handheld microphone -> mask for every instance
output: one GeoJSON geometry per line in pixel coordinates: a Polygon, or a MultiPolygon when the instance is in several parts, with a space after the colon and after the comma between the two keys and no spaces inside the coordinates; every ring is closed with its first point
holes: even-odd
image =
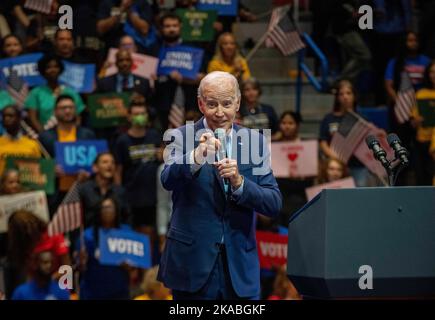
{"type": "Polygon", "coordinates": [[[391,170],[391,165],[387,158],[387,155],[385,151],[381,146],[379,142],[373,135],[370,135],[366,137],[366,143],[369,149],[372,150],[374,157],[379,161],[380,161],[383,167],[388,170],[391,170]]]}
{"type": "Polygon", "coordinates": [[[388,135],[387,140],[392,149],[395,151],[395,157],[400,160],[400,163],[404,166],[405,166],[409,165],[409,161],[408,156],[409,154],[406,148],[403,147],[400,138],[395,134],[393,133],[388,135]]]}
{"type": "MultiPolygon", "coordinates": [[[[226,134],[225,129],[221,128],[217,128],[214,133],[215,137],[215,138],[219,140],[221,146],[217,152],[217,160],[220,161],[225,158],[227,157],[226,152],[226,134]]],[[[225,185],[226,183],[229,187],[229,179],[227,178],[224,179],[225,185]]]]}

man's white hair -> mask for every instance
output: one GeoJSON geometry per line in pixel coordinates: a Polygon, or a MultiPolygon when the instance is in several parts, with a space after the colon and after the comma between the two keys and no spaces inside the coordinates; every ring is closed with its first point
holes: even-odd
{"type": "Polygon", "coordinates": [[[203,93],[203,88],[213,83],[214,84],[219,84],[219,79],[224,79],[231,80],[233,83],[235,89],[236,97],[239,101],[241,94],[238,81],[236,77],[231,74],[227,72],[219,71],[214,71],[212,72],[207,74],[201,81],[199,85],[198,92],[198,97],[200,98],[204,98],[203,93]]]}

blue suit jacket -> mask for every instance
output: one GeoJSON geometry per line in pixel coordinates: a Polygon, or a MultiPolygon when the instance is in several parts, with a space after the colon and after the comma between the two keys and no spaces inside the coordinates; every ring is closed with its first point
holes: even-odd
{"type": "MultiPolygon", "coordinates": [[[[220,243],[223,235],[227,254],[229,269],[233,287],[238,296],[243,297],[259,296],[260,290],[259,262],[256,247],[256,212],[272,217],[279,214],[282,204],[282,197],[275,179],[271,171],[263,175],[254,175],[252,169],[263,165],[262,159],[269,159],[269,152],[259,158],[262,162],[256,165],[251,158],[241,164],[241,146],[251,148],[252,142],[240,138],[236,139],[235,134],[253,132],[234,124],[233,131],[232,155],[236,154],[240,172],[244,177],[243,193],[236,199],[226,198],[222,179],[218,176],[218,171],[211,165],[205,164],[193,175],[188,161],[193,145],[189,150],[180,143],[186,139],[186,125],[174,130],[178,135],[172,145],[176,154],[172,153],[169,157],[172,160],[183,158],[183,164],[174,163],[166,165],[161,175],[161,180],[165,189],[173,191],[173,211],[165,247],[161,259],[158,277],[168,288],[195,293],[204,286],[215,263],[218,253],[216,243],[220,243]]],[[[261,150],[265,138],[256,132],[250,139],[258,141],[261,150]]],[[[204,128],[203,119],[194,124],[194,133],[204,128]]],[[[199,144],[195,141],[194,148],[199,144]]]]}

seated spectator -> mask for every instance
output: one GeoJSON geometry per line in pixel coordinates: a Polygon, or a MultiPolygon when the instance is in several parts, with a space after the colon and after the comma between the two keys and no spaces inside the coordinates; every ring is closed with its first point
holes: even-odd
{"type": "Polygon", "coordinates": [[[119,136],[115,145],[114,152],[117,163],[117,177],[116,181],[124,186],[130,208],[133,227],[147,234],[153,239],[154,237],[156,221],[156,175],[159,164],[162,160],[157,157],[159,153],[159,148],[162,142],[160,133],[150,126],[148,109],[145,103],[134,103],[129,106],[128,117],[130,127],[127,132],[119,136]]]}
{"type": "MultiPolygon", "coordinates": [[[[9,272],[10,278],[9,288],[11,293],[17,285],[25,282],[31,261],[32,256],[35,252],[50,251],[53,255],[53,267],[55,271],[62,265],[70,265],[69,252],[68,246],[63,236],[64,235],[48,236],[47,227],[47,223],[42,220],[31,212],[23,210],[19,210],[11,215],[8,222],[8,259],[10,268],[9,272]]],[[[61,274],[56,274],[55,277],[59,278],[61,274]]]]}
{"type": "Polygon", "coordinates": [[[347,167],[344,163],[337,159],[331,158],[327,158],[329,159],[322,160],[320,164],[320,168],[319,175],[317,180],[317,184],[322,184],[336,181],[344,178],[349,176],[347,167]]]}
{"type": "Polygon", "coordinates": [[[77,254],[80,258],[81,279],[80,286],[80,300],[108,300],[121,299],[125,300],[129,299],[129,275],[127,266],[118,266],[102,265],[99,260],[99,231],[106,232],[111,229],[131,229],[126,225],[122,225],[119,205],[115,198],[105,195],[97,205],[95,219],[92,225],[87,228],[84,233],[84,248],[82,248],[79,240],[76,247],[77,249],[77,254]]]}
{"type": "MultiPolygon", "coordinates": [[[[430,155],[429,150],[433,132],[435,132],[434,127],[424,127],[423,124],[424,119],[420,114],[417,104],[421,103],[425,100],[435,101],[435,61],[432,61],[425,70],[425,74],[423,86],[416,94],[417,105],[412,108],[412,116],[411,123],[417,130],[415,151],[416,164],[415,162],[416,179],[417,185],[432,185],[432,182],[434,174],[434,161],[430,155]]],[[[429,106],[434,107],[430,103],[429,106]]]]}
{"type": "Polygon", "coordinates": [[[300,140],[299,133],[300,125],[302,121],[300,114],[292,111],[286,111],[282,113],[279,122],[279,130],[274,136],[272,141],[276,141],[299,142],[300,140]]]}
{"type": "Polygon", "coordinates": [[[20,180],[19,173],[17,170],[13,169],[7,169],[9,170],[5,170],[5,171],[1,177],[0,182],[0,195],[11,195],[19,193],[23,191],[22,184],[21,186],[20,180]]]}
{"type": "Polygon", "coordinates": [[[170,290],[171,289],[166,288],[163,283],[157,280],[158,268],[158,264],[150,269],[147,270],[143,278],[143,283],[142,281],[141,289],[143,290],[143,294],[135,298],[134,300],[172,300],[172,296],[170,290]]]}
{"type": "MultiPolygon", "coordinates": [[[[356,92],[353,85],[349,81],[343,80],[338,83],[335,96],[333,112],[326,115],[323,119],[320,126],[320,149],[326,158],[332,158],[339,159],[339,158],[330,146],[333,136],[337,131],[346,113],[350,111],[355,112],[357,104],[356,96],[356,92]]],[[[369,186],[371,176],[368,170],[359,160],[352,156],[347,164],[349,167],[351,175],[355,180],[356,186],[362,187],[369,186]]]]}
{"type": "Polygon", "coordinates": [[[240,82],[247,79],[251,77],[251,73],[246,60],[242,57],[238,50],[235,38],[233,34],[227,32],[220,35],[217,41],[217,44],[215,54],[208,66],[207,71],[209,73],[215,71],[221,71],[228,72],[234,75],[240,82]]]}
{"type": "Polygon", "coordinates": [[[6,132],[0,137],[0,174],[2,174],[5,166],[5,161],[7,157],[29,157],[40,158],[41,154],[40,147],[36,141],[24,135],[21,129],[21,113],[19,109],[16,105],[12,105],[5,107],[2,111],[2,125],[6,132]]]}
{"type": "Polygon", "coordinates": [[[97,13],[97,33],[102,36],[106,44],[106,48],[115,47],[117,46],[121,37],[126,33],[136,38],[147,38],[151,30],[152,18],[152,9],[147,0],[102,0],[99,5],[97,13]]]}
{"type": "Polygon", "coordinates": [[[20,39],[17,36],[10,34],[2,38],[1,51],[1,56],[4,58],[13,58],[23,54],[23,46],[20,39]]]}
{"type": "Polygon", "coordinates": [[[73,34],[71,30],[67,29],[57,29],[55,34],[53,43],[54,47],[54,53],[59,59],[68,61],[74,63],[85,63],[89,60],[81,56],[79,56],[75,49],[73,34]]]}
{"type": "Polygon", "coordinates": [[[278,121],[276,113],[273,107],[269,105],[260,102],[261,92],[262,94],[260,83],[255,78],[250,78],[242,82],[241,87],[242,99],[241,114],[243,117],[243,124],[245,127],[257,129],[271,129],[273,135],[278,129],[278,121]]]}
{"type": "Polygon", "coordinates": [[[102,78],[97,81],[97,92],[136,92],[142,95],[147,99],[151,95],[151,91],[150,87],[149,80],[139,76],[132,74],[131,70],[133,62],[130,52],[126,50],[122,49],[117,52],[116,57],[116,65],[118,69],[118,73],[111,76],[106,77],[102,78]]]}
{"type": "MultiPolygon", "coordinates": [[[[305,189],[312,186],[314,181],[310,178],[293,177],[291,178],[276,178],[277,182],[282,193],[286,195],[283,199],[283,206],[278,221],[279,225],[287,229],[290,216],[301,208],[307,201],[305,193],[305,189]]],[[[279,130],[273,138],[273,142],[297,142],[301,141],[299,131],[300,129],[301,117],[298,113],[291,111],[286,111],[281,114],[279,125],[279,130]]]]}
{"type": "Polygon", "coordinates": [[[87,181],[79,185],[79,194],[83,208],[84,214],[84,224],[86,228],[93,225],[94,220],[98,213],[99,204],[104,197],[114,197],[120,205],[120,211],[123,222],[127,222],[129,218],[129,210],[125,190],[122,186],[115,184],[114,178],[116,170],[115,159],[111,153],[105,152],[98,155],[94,161],[92,169],[93,171],[93,176],[87,181]]]}
{"type": "MultiPolygon", "coordinates": [[[[74,100],[71,96],[62,93],[56,100],[54,111],[54,115],[57,121],[57,126],[43,132],[39,136],[39,140],[51,157],[55,158],[55,146],[56,142],[74,142],[80,140],[90,140],[95,139],[94,133],[89,129],[79,126],[77,117],[76,108],[74,100]]],[[[71,187],[78,177],[78,174],[70,175],[66,175],[62,167],[58,166],[56,168],[56,189],[55,194],[49,197],[49,201],[50,211],[53,212],[61,202],[65,194],[71,187]]]]}
{"type": "Polygon", "coordinates": [[[34,254],[35,258],[33,260],[30,280],[16,288],[12,296],[12,300],[69,300],[70,298],[69,290],[60,288],[58,281],[51,279],[54,271],[54,260],[52,252],[48,251],[42,251],[34,254]]]}
{"type": "Polygon", "coordinates": [[[278,270],[274,283],[272,295],[267,300],[300,300],[302,299],[291,281],[288,279],[286,271],[286,266],[281,266],[278,270]]]}
{"type": "Polygon", "coordinates": [[[64,70],[64,66],[62,62],[58,57],[51,55],[44,55],[38,62],[38,69],[40,73],[46,80],[48,84],[44,85],[38,86],[31,90],[24,104],[29,113],[29,118],[32,126],[40,133],[43,131],[48,122],[52,119],[56,100],[59,95],[63,94],[70,95],[74,100],[76,107],[77,114],[80,114],[85,108],[84,104],[79,94],[73,90],[63,85],[59,84],[59,77],[64,70]]]}

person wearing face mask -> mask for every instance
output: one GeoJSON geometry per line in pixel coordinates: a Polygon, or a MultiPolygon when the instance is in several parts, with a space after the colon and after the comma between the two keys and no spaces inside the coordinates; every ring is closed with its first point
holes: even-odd
{"type": "Polygon", "coordinates": [[[115,144],[114,153],[116,159],[117,165],[116,181],[125,188],[129,205],[131,210],[132,224],[135,229],[149,235],[153,238],[156,221],[156,205],[157,201],[156,188],[156,178],[157,170],[161,161],[161,157],[158,151],[161,144],[161,136],[159,132],[150,126],[148,109],[144,101],[132,101],[128,111],[128,117],[130,126],[127,132],[119,136],[115,144]]]}

